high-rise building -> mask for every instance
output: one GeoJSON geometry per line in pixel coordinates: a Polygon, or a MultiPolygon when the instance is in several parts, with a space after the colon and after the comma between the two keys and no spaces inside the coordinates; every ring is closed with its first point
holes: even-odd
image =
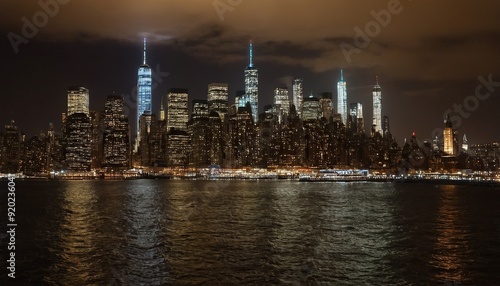
{"type": "Polygon", "coordinates": [[[325,92],[321,94],[320,102],[321,108],[321,117],[323,117],[327,119],[330,119],[331,116],[333,116],[333,109],[332,96],[333,96],[331,92],[325,92]]]}
{"type": "Polygon", "coordinates": [[[279,124],[280,123],[289,115],[290,111],[290,103],[288,93],[288,89],[285,87],[279,87],[274,90],[274,107],[275,113],[277,116],[279,124]]]}
{"type": "Polygon", "coordinates": [[[252,114],[254,125],[257,121],[258,117],[258,69],[254,66],[253,61],[253,47],[252,40],[250,40],[249,49],[249,64],[245,70],[244,75],[245,73],[245,91],[244,100],[240,100],[239,108],[246,106],[246,102],[250,103],[252,111],[252,114]]]}
{"type": "Polygon", "coordinates": [[[83,113],[75,113],[67,117],[65,129],[65,139],[66,143],[65,148],[65,158],[66,168],[71,171],[90,171],[92,159],[91,155],[92,147],[92,125],[89,116],[83,113]]]}
{"type": "Polygon", "coordinates": [[[383,132],[382,127],[382,91],[377,78],[376,83],[374,87],[372,92],[373,96],[373,119],[372,128],[374,127],[375,132],[379,132],[382,136],[383,132]]]}
{"type": "Polygon", "coordinates": [[[165,121],[166,119],[166,117],[164,105],[164,99],[162,96],[160,104],[160,116],[159,120],[161,121],[165,121]]]}
{"type": "Polygon", "coordinates": [[[192,101],[192,107],[191,118],[195,121],[209,118],[209,105],[207,100],[201,99],[196,99],[192,101]]]}
{"type": "Polygon", "coordinates": [[[91,123],[91,169],[101,168],[102,158],[102,146],[103,148],[102,141],[101,133],[102,128],[101,123],[102,125],[101,118],[101,113],[96,111],[91,110],[89,113],[90,114],[89,118],[91,123]]]}
{"type": "Polygon", "coordinates": [[[67,93],[68,105],[68,109],[67,116],[77,113],[83,113],[89,116],[89,90],[84,87],[70,87],[67,93]]]}
{"type": "Polygon", "coordinates": [[[153,155],[152,141],[154,133],[152,129],[153,122],[156,122],[156,118],[148,109],[141,115],[140,119],[139,140],[138,151],[140,162],[140,166],[151,166],[153,155]]]}
{"type": "Polygon", "coordinates": [[[315,96],[311,96],[307,98],[304,98],[303,104],[302,119],[304,121],[310,121],[319,119],[321,116],[321,106],[318,98],[314,97],[315,96]]]}
{"type": "Polygon", "coordinates": [[[384,115],[382,123],[383,137],[386,138],[391,135],[390,128],[390,124],[389,117],[384,115]]]}
{"type": "Polygon", "coordinates": [[[449,156],[455,156],[454,139],[454,135],[452,123],[450,119],[450,117],[448,113],[444,122],[443,139],[444,145],[444,149],[443,151],[449,156]]]}
{"type": "Polygon", "coordinates": [[[303,93],[303,79],[301,78],[295,78],[293,82],[293,103],[295,106],[298,116],[300,117],[302,113],[302,109],[303,99],[304,98],[303,93]]]}
{"type": "MultiPolygon", "coordinates": [[[[143,63],[139,66],[138,73],[138,77],[137,92],[138,96],[137,103],[137,111],[136,124],[135,129],[138,140],[140,140],[140,117],[147,111],[152,112],[152,71],[150,67],[146,62],[146,40],[144,37],[143,48],[143,63]]],[[[136,144],[140,143],[137,140],[136,144]]]]}
{"type": "Polygon", "coordinates": [[[462,150],[465,152],[469,151],[468,150],[468,140],[466,136],[466,134],[464,134],[462,141],[462,150]]]}
{"type": "Polygon", "coordinates": [[[351,120],[350,125],[351,130],[355,133],[362,132],[364,129],[364,125],[363,112],[362,103],[351,103],[350,106],[349,111],[351,120]]]}
{"type": "Polygon", "coordinates": [[[186,131],[189,119],[188,104],[188,89],[173,88],[168,91],[167,102],[167,130],[171,130],[173,128],[179,130],[186,131]]]}
{"type": "Polygon", "coordinates": [[[207,95],[208,103],[209,113],[213,111],[218,113],[222,121],[224,121],[227,115],[229,106],[228,95],[228,83],[212,83],[208,85],[208,97],[207,95]]]}
{"type": "Polygon", "coordinates": [[[346,83],[344,80],[343,71],[341,68],[341,73],[340,80],[337,84],[337,113],[341,115],[341,119],[344,125],[347,125],[348,114],[347,109],[347,92],[346,83]]]}
{"type": "Polygon", "coordinates": [[[190,136],[186,131],[182,130],[174,129],[170,129],[168,132],[168,142],[167,146],[168,162],[168,167],[187,167],[188,161],[188,155],[190,152],[190,136]]]}
{"type": "Polygon", "coordinates": [[[105,109],[103,115],[103,167],[114,170],[127,169],[130,164],[130,150],[129,127],[128,119],[124,110],[124,102],[122,97],[118,95],[109,95],[105,104],[105,109]]]}
{"type": "Polygon", "coordinates": [[[10,123],[5,125],[5,134],[3,138],[3,144],[4,148],[1,150],[3,154],[2,159],[2,169],[1,167],[3,173],[17,173],[20,171],[21,157],[21,136],[16,125],[14,119],[10,123]]]}

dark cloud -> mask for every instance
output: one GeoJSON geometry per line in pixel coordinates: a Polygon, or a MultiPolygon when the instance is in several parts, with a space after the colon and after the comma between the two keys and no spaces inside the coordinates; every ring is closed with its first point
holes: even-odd
{"type": "MultiPolygon", "coordinates": [[[[58,10],[28,43],[19,45],[19,53],[15,54],[6,35],[12,32],[22,36],[23,18],[33,21],[33,16],[42,10],[38,1],[5,0],[0,2],[1,19],[0,29],[5,36],[0,51],[5,60],[1,71],[4,76],[0,81],[4,91],[2,98],[10,107],[6,111],[2,104],[1,122],[21,115],[27,107],[36,115],[40,106],[55,111],[43,114],[36,129],[42,129],[46,121],[59,121],[65,104],[64,93],[67,86],[77,83],[90,86],[93,103],[99,107],[106,94],[113,90],[128,92],[135,84],[136,67],[141,61],[141,38],[146,35],[150,41],[148,58],[152,66],[158,64],[171,75],[155,92],[157,100],[170,87],[188,87],[194,98],[206,97],[206,85],[212,81],[230,82],[230,92],[243,87],[243,69],[247,63],[247,43],[250,36],[254,38],[256,63],[259,67],[262,102],[269,105],[273,89],[285,79],[295,76],[304,77],[306,90],[334,92],[339,68],[346,69],[350,101],[364,101],[366,118],[370,118],[371,90],[375,75],[379,74],[384,92],[384,112],[396,121],[391,125],[400,139],[416,128],[420,132],[429,132],[440,123],[443,111],[474,92],[478,76],[491,74],[500,81],[499,52],[500,44],[500,2],[483,0],[468,2],[422,0],[418,1],[400,0],[401,13],[391,15],[387,25],[380,25],[380,31],[370,38],[369,44],[352,55],[352,61],[347,61],[340,47],[342,43],[356,45],[357,28],[365,32],[367,26],[376,22],[375,14],[382,15],[391,1],[273,0],[220,1],[238,4],[220,15],[214,7],[214,1],[198,0],[146,0],[72,1],[59,5],[58,10]],[[18,98],[23,98],[28,107],[19,104],[18,98]]],[[[490,125],[500,119],[495,111],[488,122],[484,121],[484,113],[499,105],[498,97],[493,97],[481,107],[481,115],[472,114],[462,127],[478,133],[478,141],[499,140],[500,134],[490,125]]]]}

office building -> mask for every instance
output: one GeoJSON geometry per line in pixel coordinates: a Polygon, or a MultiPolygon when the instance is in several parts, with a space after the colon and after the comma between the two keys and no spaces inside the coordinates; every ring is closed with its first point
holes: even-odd
{"type": "Polygon", "coordinates": [[[240,101],[239,107],[245,107],[247,102],[249,102],[251,107],[252,111],[253,122],[256,123],[258,118],[258,99],[259,95],[258,88],[258,69],[254,66],[253,59],[253,47],[252,40],[250,40],[249,47],[249,64],[244,72],[245,76],[245,93],[243,97],[244,99],[240,101]]]}
{"type": "Polygon", "coordinates": [[[374,132],[378,132],[382,135],[383,135],[382,116],[382,91],[377,79],[376,84],[373,89],[372,93],[373,97],[373,119],[372,128],[376,131],[374,132]]]}
{"type": "Polygon", "coordinates": [[[302,107],[304,95],[303,94],[303,79],[301,78],[295,78],[293,81],[293,105],[295,105],[296,110],[299,117],[301,116],[302,112],[302,107]]]}
{"type": "MultiPolygon", "coordinates": [[[[136,124],[135,129],[137,137],[140,141],[140,117],[147,111],[152,114],[152,71],[150,67],[146,62],[146,40],[144,37],[143,48],[143,63],[139,67],[138,72],[137,95],[137,107],[136,124]]],[[[136,144],[140,143],[137,140],[136,144]]]]}
{"type": "Polygon", "coordinates": [[[127,169],[130,165],[130,149],[129,126],[128,119],[125,114],[123,97],[116,95],[109,95],[105,104],[105,109],[103,113],[103,161],[102,166],[111,170],[120,170],[127,169]]]}
{"type": "Polygon", "coordinates": [[[207,95],[209,113],[213,111],[217,113],[220,117],[223,122],[227,115],[229,106],[228,95],[228,83],[212,83],[208,85],[208,97],[207,95]]]}
{"type": "Polygon", "coordinates": [[[77,172],[90,171],[92,160],[92,124],[89,116],[83,113],[75,113],[67,117],[65,131],[65,139],[66,143],[65,148],[65,161],[67,170],[77,172]]]}
{"type": "Polygon", "coordinates": [[[76,113],[81,113],[85,114],[89,117],[89,90],[84,87],[69,87],[67,94],[67,99],[68,103],[66,117],[76,113]]]}
{"type": "Polygon", "coordinates": [[[336,112],[340,114],[342,122],[346,127],[348,118],[347,106],[347,92],[346,83],[344,79],[343,70],[341,69],[340,81],[337,84],[337,108],[336,112]]]}
{"type": "Polygon", "coordinates": [[[188,89],[173,88],[168,91],[167,100],[167,130],[175,129],[185,131],[187,130],[187,124],[189,119],[188,104],[188,89]]]}
{"type": "Polygon", "coordinates": [[[283,122],[285,118],[289,115],[290,111],[290,102],[288,94],[288,89],[285,87],[278,87],[280,88],[275,88],[274,93],[274,106],[275,116],[277,116],[278,120],[279,123],[283,122]]]}

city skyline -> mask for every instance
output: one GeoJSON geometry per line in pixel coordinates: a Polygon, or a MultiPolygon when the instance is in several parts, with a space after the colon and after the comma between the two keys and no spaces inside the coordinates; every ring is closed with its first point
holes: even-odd
{"type": "MultiPolygon", "coordinates": [[[[70,17],[80,10],[84,15],[97,7],[92,4],[69,3],[59,6],[58,12],[28,43],[19,45],[17,55],[7,37],[1,49],[7,57],[3,67],[5,94],[0,119],[3,124],[15,119],[20,129],[30,135],[46,129],[50,121],[60,130],[60,114],[64,109],[66,92],[69,86],[84,86],[90,90],[90,110],[102,110],[107,95],[114,93],[125,95],[130,94],[137,82],[136,69],[142,61],[142,38],[148,36],[148,63],[158,76],[153,78],[153,112],[158,113],[160,97],[166,97],[168,89],[178,87],[189,88],[191,100],[205,98],[208,84],[214,82],[228,82],[230,102],[236,90],[243,90],[242,70],[248,61],[247,45],[250,35],[256,48],[255,64],[259,69],[259,113],[264,106],[272,103],[274,89],[286,83],[291,95],[293,77],[304,78],[303,95],[334,92],[340,69],[344,69],[347,84],[348,104],[360,101],[365,107],[364,119],[372,118],[371,101],[374,78],[378,74],[383,91],[383,115],[391,118],[392,132],[400,144],[414,131],[422,138],[430,138],[434,129],[441,127],[445,112],[449,109],[461,119],[459,130],[461,134],[466,133],[471,143],[485,143],[499,140],[497,129],[491,122],[498,122],[496,107],[500,105],[498,96],[492,96],[472,110],[455,109],[456,105],[475,104],[466,101],[470,95],[474,95],[480,76],[494,83],[500,78],[500,72],[495,64],[498,25],[492,24],[499,20],[491,14],[497,4],[467,5],[449,9],[450,2],[436,3],[400,1],[399,13],[391,15],[391,20],[371,41],[369,45],[352,54],[352,63],[347,61],[339,45],[345,42],[353,45],[357,27],[363,30],[367,24],[375,19],[373,15],[387,9],[389,1],[374,1],[364,5],[323,2],[316,6],[298,2],[290,5],[290,14],[302,19],[295,24],[278,16],[279,10],[275,3],[245,2],[224,13],[223,22],[211,2],[196,8],[189,4],[171,4],[176,1],[167,1],[163,4],[146,3],[160,11],[180,11],[175,18],[180,25],[172,25],[171,20],[159,21],[165,29],[160,29],[157,23],[146,22],[142,25],[130,25],[130,12],[126,7],[115,5],[113,11],[124,17],[129,25],[116,27],[103,17],[107,12],[96,15],[96,25],[78,26],[81,17],[70,17]],[[339,15],[339,17],[318,17],[325,20],[319,24],[307,15],[305,7],[319,15],[339,15]],[[203,12],[196,20],[189,23],[181,17],[192,11],[203,12]],[[420,23],[413,19],[425,12],[430,20],[420,23]],[[23,116],[24,112],[38,116],[35,121],[23,116]],[[403,31],[407,40],[404,46],[399,39],[403,31]],[[262,21],[248,21],[258,16],[262,21]],[[256,8],[266,13],[255,14],[256,8]],[[105,29],[98,33],[98,24],[105,29]],[[449,29],[464,32],[448,33],[449,29]]],[[[32,15],[42,8],[35,3],[14,5],[0,27],[4,34],[15,33],[22,36],[23,16],[32,21],[32,15]]],[[[151,14],[135,9],[140,20],[151,14]]]]}

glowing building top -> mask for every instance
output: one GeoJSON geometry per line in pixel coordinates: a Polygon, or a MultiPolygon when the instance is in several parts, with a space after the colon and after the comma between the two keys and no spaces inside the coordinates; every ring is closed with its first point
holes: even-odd
{"type": "Polygon", "coordinates": [[[83,113],[89,116],[89,90],[84,87],[70,87],[67,92],[68,100],[68,106],[67,115],[68,117],[76,113],[83,113]]]}

